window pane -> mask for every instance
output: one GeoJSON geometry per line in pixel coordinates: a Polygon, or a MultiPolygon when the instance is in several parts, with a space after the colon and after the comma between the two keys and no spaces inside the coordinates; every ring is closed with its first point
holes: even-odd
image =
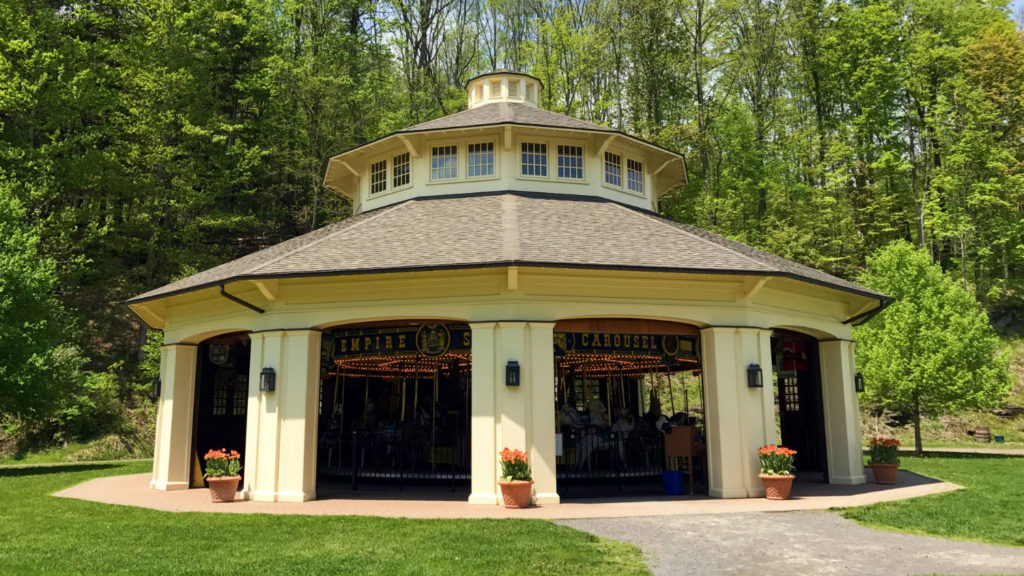
{"type": "Polygon", "coordinates": [[[371,194],[380,192],[386,190],[387,182],[387,165],[386,160],[371,164],[370,184],[371,190],[371,194]]]}
{"type": "Polygon", "coordinates": [[[638,193],[643,194],[644,190],[643,185],[643,168],[642,163],[631,160],[627,160],[627,185],[629,190],[638,193]]]}
{"type": "Polygon", "coordinates": [[[605,154],[605,182],[610,185],[618,187],[622,187],[621,156],[607,152],[605,154]]]}
{"type": "Polygon", "coordinates": [[[457,146],[432,147],[431,180],[457,178],[457,146]]]}
{"type": "Polygon", "coordinates": [[[538,143],[526,143],[522,143],[521,166],[521,174],[527,176],[534,176],[547,177],[547,157],[546,144],[538,143]]]}
{"type": "Polygon", "coordinates": [[[393,188],[404,186],[410,183],[410,157],[409,152],[393,157],[393,188]]]}
{"type": "Polygon", "coordinates": [[[472,144],[468,145],[468,154],[467,177],[477,177],[494,175],[494,144],[489,142],[472,144]]]}
{"type": "Polygon", "coordinates": [[[583,179],[583,149],[579,146],[568,146],[558,145],[558,177],[569,179],[583,179]]]}

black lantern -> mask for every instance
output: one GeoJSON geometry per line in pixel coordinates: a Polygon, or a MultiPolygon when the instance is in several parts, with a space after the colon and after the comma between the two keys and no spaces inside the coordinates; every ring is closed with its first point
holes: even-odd
{"type": "Polygon", "coordinates": [[[507,362],[506,371],[506,386],[520,386],[520,367],[518,361],[511,360],[507,362]]]}
{"type": "Polygon", "coordinates": [[[855,383],[855,388],[856,392],[860,393],[865,391],[865,382],[863,374],[861,372],[857,372],[854,379],[855,383]]]}
{"type": "Polygon", "coordinates": [[[763,377],[761,367],[757,364],[750,364],[747,368],[747,383],[749,388],[763,388],[763,377]]]}
{"type": "Polygon", "coordinates": [[[159,374],[157,374],[152,381],[151,386],[150,395],[151,399],[156,400],[160,399],[161,391],[161,378],[159,374]]]}
{"type": "Polygon", "coordinates": [[[274,369],[269,367],[262,368],[260,375],[260,391],[269,392],[275,391],[275,381],[276,377],[274,369]]]}

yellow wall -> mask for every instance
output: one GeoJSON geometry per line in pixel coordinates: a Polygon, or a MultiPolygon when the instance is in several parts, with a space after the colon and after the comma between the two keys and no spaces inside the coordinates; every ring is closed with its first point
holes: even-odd
{"type": "Polygon", "coordinates": [[[191,402],[194,391],[195,344],[217,333],[244,331],[253,332],[246,456],[246,493],[253,498],[272,500],[303,500],[315,497],[316,399],[318,382],[320,329],[356,322],[404,319],[439,319],[471,323],[473,344],[472,405],[472,503],[497,502],[498,451],[505,446],[525,448],[532,454],[537,502],[558,502],[554,472],[553,323],[563,318],[641,318],[685,322],[701,327],[706,389],[711,495],[721,497],[745,497],[761,495],[755,448],[776,438],[771,388],[747,389],[744,368],[755,361],[770,373],[769,330],[784,327],[822,338],[822,378],[830,477],[834,482],[863,483],[860,459],[860,421],[852,380],[855,371],[850,327],[841,322],[872,305],[866,298],[786,279],[516,267],[281,280],[261,287],[250,281],[228,284],[228,291],[267,310],[261,315],[219,296],[213,288],[135,307],[143,317],[165,321],[164,394],[160,403],[153,488],[179,488],[184,455],[190,451],[191,402]],[[264,365],[277,369],[279,390],[270,394],[258,392],[258,374],[264,365]],[[504,387],[504,366],[509,359],[521,362],[523,384],[517,390],[504,387]]]}

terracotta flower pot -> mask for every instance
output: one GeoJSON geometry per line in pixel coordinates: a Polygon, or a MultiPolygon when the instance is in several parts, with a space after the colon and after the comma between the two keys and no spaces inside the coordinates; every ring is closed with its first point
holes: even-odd
{"type": "Polygon", "coordinates": [[[898,468],[898,463],[872,463],[870,464],[876,484],[894,484],[898,468]]]}
{"type": "Polygon", "coordinates": [[[785,500],[790,499],[792,485],[795,475],[777,475],[759,474],[766,491],[766,499],[777,500],[785,500]]]}
{"type": "Polygon", "coordinates": [[[231,502],[235,500],[238,485],[241,478],[240,476],[231,476],[229,477],[209,477],[206,479],[211,493],[211,498],[213,502],[231,502]]]}
{"type": "Polygon", "coordinates": [[[499,481],[499,485],[501,489],[504,504],[506,508],[526,508],[530,506],[533,480],[514,480],[509,482],[499,481]]]}

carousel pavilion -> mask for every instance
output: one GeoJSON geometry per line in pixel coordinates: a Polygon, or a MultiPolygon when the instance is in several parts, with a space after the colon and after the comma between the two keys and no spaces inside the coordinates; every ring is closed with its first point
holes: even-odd
{"type": "Polygon", "coordinates": [[[203,484],[201,455],[211,448],[236,449],[243,454],[242,497],[270,501],[301,501],[371,485],[395,490],[408,486],[463,491],[471,503],[498,504],[499,452],[505,446],[529,452],[537,504],[552,504],[563,498],[660,486],[663,470],[687,471],[690,486],[719,499],[763,496],[756,452],[760,445],[780,442],[798,450],[798,482],[864,483],[852,325],[870,319],[889,299],[866,288],[658,215],[659,198],[686,182],[683,156],[620,132],[540,108],[541,81],[525,74],[495,71],[468,82],[468,110],[408,128],[334,156],[327,167],[325,186],[353,203],[353,217],[137,296],[127,303],[149,326],[164,332],[152,489],[173,491],[203,484]]]}

